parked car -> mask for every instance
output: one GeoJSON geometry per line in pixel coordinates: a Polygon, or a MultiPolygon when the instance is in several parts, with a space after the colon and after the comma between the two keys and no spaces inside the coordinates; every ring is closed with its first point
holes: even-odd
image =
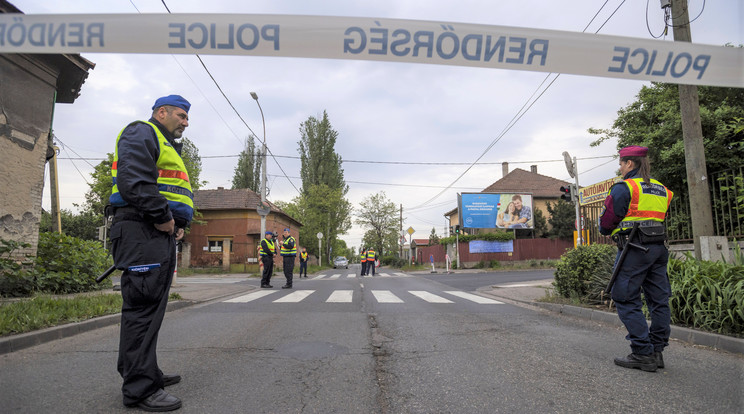
{"type": "Polygon", "coordinates": [[[347,269],[348,269],[348,261],[346,257],[342,256],[339,256],[334,259],[333,264],[333,268],[339,268],[343,267],[347,269]]]}

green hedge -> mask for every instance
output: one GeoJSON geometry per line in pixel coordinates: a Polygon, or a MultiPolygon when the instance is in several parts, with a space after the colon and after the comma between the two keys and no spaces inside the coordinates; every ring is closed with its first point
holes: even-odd
{"type": "Polygon", "coordinates": [[[596,303],[601,301],[601,293],[609,281],[617,252],[617,248],[611,245],[595,244],[593,245],[584,245],[568,251],[562,255],[556,267],[554,285],[558,294],[567,298],[575,298],[588,303],[596,303]]]}
{"type": "Polygon", "coordinates": [[[0,296],[27,296],[35,292],[40,292],[60,294],[82,292],[111,287],[110,277],[100,284],[95,283],[95,278],[112,265],[112,260],[99,242],[88,241],[57,233],[42,232],[39,236],[36,259],[28,258],[24,263],[18,263],[9,257],[12,251],[22,247],[29,247],[26,244],[3,240],[0,246],[0,296]]]}

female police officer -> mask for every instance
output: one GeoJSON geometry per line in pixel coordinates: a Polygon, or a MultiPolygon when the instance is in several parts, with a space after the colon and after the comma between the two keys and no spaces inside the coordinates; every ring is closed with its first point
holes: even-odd
{"type": "Polygon", "coordinates": [[[670,319],[669,298],[671,290],[667,274],[668,250],[666,246],[663,222],[673,194],[663,185],[650,177],[650,165],[647,157],[648,147],[631,146],[620,149],[619,167],[625,181],[613,185],[604,203],[604,210],[600,218],[600,233],[613,236],[620,248],[629,249],[623,263],[615,263],[620,267],[610,295],[615,302],[619,318],[624,324],[628,332],[626,339],[630,339],[631,353],[626,357],[615,358],[614,363],[619,366],[653,372],[663,367],[662,351],[667,346],[670,332],[670,319]],[[650,329],[642,311],[641,291],[643,291],[651,318],[650,329]],[[638,239],[626,240],[634,224],[638,225],[638,239]],[[643,245],[647,251],[629,246],[627,242],[643,245]]]}

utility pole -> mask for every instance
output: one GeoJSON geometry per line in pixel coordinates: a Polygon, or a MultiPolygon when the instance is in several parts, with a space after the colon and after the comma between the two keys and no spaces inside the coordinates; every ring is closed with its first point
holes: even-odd
{"type": "MultiPolygon", "coordinates": [[[[401,203],[400,206],[400,233],[398,234],[402,234],[403,229],[402,226],[403,226],[402,221],[402,214],[403,208],[401,203]]],[[[403,245],[400,243],[399,242],[400,247],[399,248],[399,258],[402,258],[403,256],[403,245]]]]}
{"type": "Polygon", "coordinates": [[[51,211],[52,225],[52,232],[62,233],[61,224],[61,215],[59,197],[59,189],[57,165],[57,153],[60,149],[55,145],[53,145],[53,149],[54,153],[49,162],[50,176],[51,211]]]}
{"type": "MultiPolygon", "coordinates": [[[[698,91],[696,85],[679,85],[679,95],[688,187],[690,211],[695,253],[696,258],[701,259],[701,237],[714,235],[712,212],[706,166],[700,115],[698,91]]],[[[684,42],[691,42],[688,7],[687,0],[672,0],[673,33],[675,41],[684,42]]]]}

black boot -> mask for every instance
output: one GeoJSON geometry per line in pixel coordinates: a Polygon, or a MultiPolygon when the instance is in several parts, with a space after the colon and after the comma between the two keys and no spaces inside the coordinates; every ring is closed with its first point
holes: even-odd
{"type": "Polygon", "coordinates": [[[662,352],[655,352],[654,355],[656,362],[657,368],[659,368],[663,369],[664,367],[664,362],[662,352]]]}
{"type": "Polygon", "coordinates": [[[653,354],[647,355],[641,355],[632,353],[625,357],[619,357],[614,359],[614,363],[619,366],[630,368],[640,369],[647,372],[653,372],[657,371],[657,360],[653,354]]]}
{"type": "Polygon", "coordinates": [[[289,284],[285,284],[287,285],[282,286],[282,289],[291,289],[292,287],[293,286],[289,284]]]}

